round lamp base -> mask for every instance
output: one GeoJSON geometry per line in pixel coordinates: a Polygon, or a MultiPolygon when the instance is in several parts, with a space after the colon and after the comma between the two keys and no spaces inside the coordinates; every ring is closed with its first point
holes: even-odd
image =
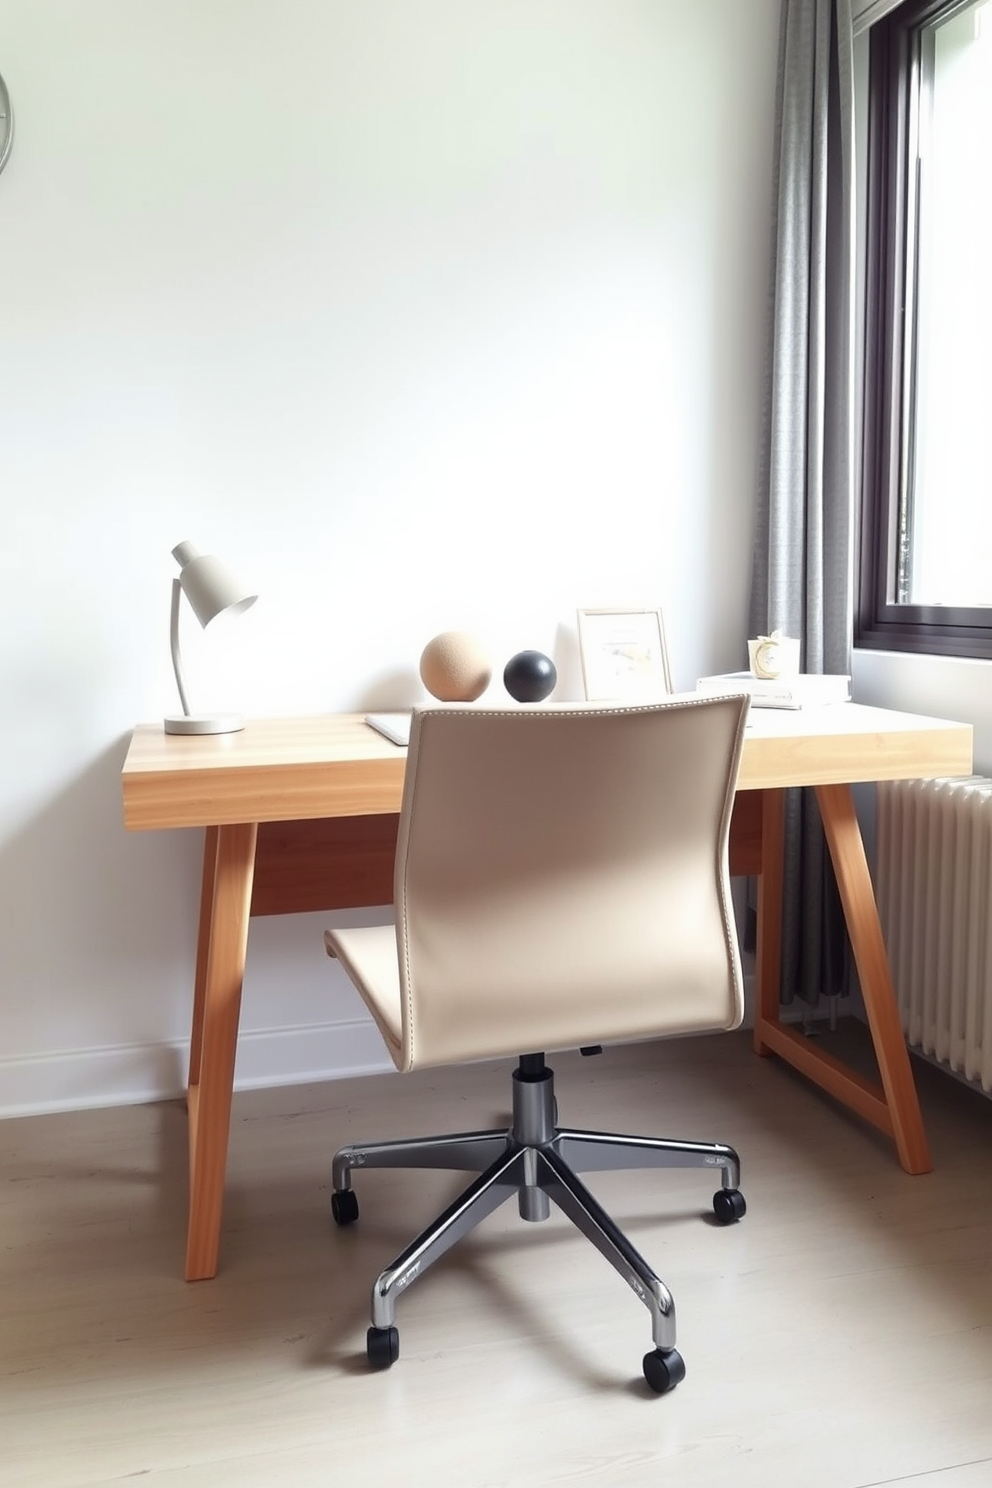
{"type": "Polygon", "coordinates": [[[165,734],[198,735],[219,734],[240,731],[245,727],[245,721],[243,715],[227,713],[210,716],[189,716],[185,715],[166,717],[164,721],[165,734]]]}

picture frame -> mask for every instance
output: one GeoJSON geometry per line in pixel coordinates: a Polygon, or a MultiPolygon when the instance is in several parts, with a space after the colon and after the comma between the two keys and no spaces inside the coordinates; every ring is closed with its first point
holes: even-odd
{"type": "Polygon", "coordinates": [[[578,638],[585,696],[587,701],[656,701],[673,692],[662,610],[656,609],[578,609],[577,614],[578,638]]]}

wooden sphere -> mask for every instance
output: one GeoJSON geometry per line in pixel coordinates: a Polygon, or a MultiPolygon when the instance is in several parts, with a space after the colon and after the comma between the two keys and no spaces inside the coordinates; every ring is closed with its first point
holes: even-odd
{"type": "Polygon", "coordinates": [[[436,636],[425,646],[420,659],[420,676],[428,692],[440,701],[451,702],[470,702],[478,698],[490,683],[492,673],[490,660],[482,645],[475,637],[461,631],[447,631],[436,636]]]}

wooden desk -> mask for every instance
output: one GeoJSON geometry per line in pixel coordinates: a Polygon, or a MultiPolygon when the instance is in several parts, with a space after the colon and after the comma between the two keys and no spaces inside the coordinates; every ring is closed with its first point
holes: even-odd
{"type": "MultiPolygon", "coordinates": [[[[391,903],[394,845],[406,754],[366,726],[360,714],[253,720],[241,733],[222,736],[166,736],[160,724],[135,729],[122,772],[125,827],[131,830],[206,827],[189,1065],[190,1200],[185,1279],[206,1279],[216,1273],[242,985],[250,916],[391,903]]],[[[901,1164],[910,1174],[929,1171],[929,1156],[850,787],[855,782],[970,773],[972,766],[972,728],[961,724],[847,704],[806,712],[753,711],[743,754],[731,841],[731,871],[759,878],[755,1047],[760,1054],[777,1054],[893,1138],[901,1164]],[[880,1085],[861,1078],[780,1020],[778,1002],[782,880],[782,790],[797,785],[815,786],[854,952],[879,1068],[880,1085]]]]}

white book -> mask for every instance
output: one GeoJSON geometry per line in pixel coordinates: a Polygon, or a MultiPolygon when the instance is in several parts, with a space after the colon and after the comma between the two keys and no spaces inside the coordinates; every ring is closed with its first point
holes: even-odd
{"type": "Polygon", "coordinates": [[[850,676],[845,674],[802,674],[774,679],[756,678],[749,670],[703,677],[698,680],[696,691],[709,695],[739,691],[748,692],[753,706],[786,709],[802,709],[846,702],[851,700],[850,676]]]}
{"type": "Polygon", "coordinates": [[[377,713],[365,715],[365,723],[395,744],[405,747],[409,745],[411,722],[411,714],[407,712],[391,712],[387,713],[377,713]]]}

